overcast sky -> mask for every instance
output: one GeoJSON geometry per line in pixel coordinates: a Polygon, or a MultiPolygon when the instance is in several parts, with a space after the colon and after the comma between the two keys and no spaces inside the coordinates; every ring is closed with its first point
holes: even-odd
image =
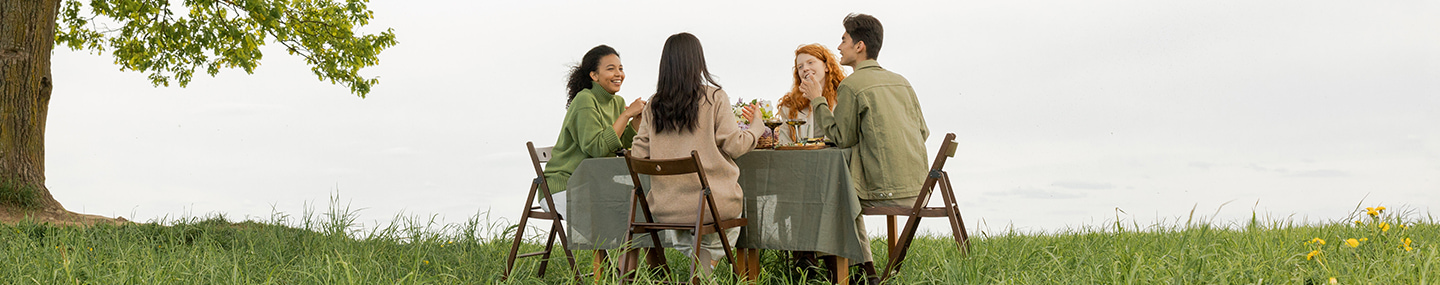
{"type": "Polygon", "coordinates": [[[52,60],[55,85],[47,131],[47,186],[70,210],[138,220],[223,213],[232,218],[268,217],[272,209],[299,216],[303,202],[324,205],[332,194],[362,210],[360,221],[371,227],[398,214],[440,217],[455,223],[487,210],[492,220],[517,218],[530,178],[524,142],[553,145],[564,114],[564,74],[590,47],[606,43],[619,51],[628,76],[619,94],[629,100],[653,93],[660,49],[666,37],[679,31],[695,33],[704,46],[710,69],[732,97],[778,99],[789,87],[794,48],[816,42],[833,49],[843,33],[842,18],[850,12],[872,13],[886,28],[879,64],[908,78],[917,91],[930,131],[932,153],[945,133],[957,133],[960,149],[947,166],[956,184],[962,212],[972,230],[997,231],[1008,226],[1031,231],[1102,225],[1117,218],[1142,225],[1185,218],[1191,210],[1232,222],[1256,214],[1314,222],[1344,219],[1360,203],[1432,213],[1440,206],[1440,36],[1440,3],[1425,1],[1136,1],[883,1],[794,4],[784,1],[713,1],[702,5],[669,1],[582,2],[524,1],[376,1],[370,32],[394,27],[400,44],[382,53],[380,65],[361,72],[381,79],[366,100],[347,93],[345,87],[317,81],[304,64],[272,43],[255,75],[226,69],[217,77],[197,77],[188,88],[153,88],[141,73],[119,71],[112,58],[58,48],[52,60]]]}

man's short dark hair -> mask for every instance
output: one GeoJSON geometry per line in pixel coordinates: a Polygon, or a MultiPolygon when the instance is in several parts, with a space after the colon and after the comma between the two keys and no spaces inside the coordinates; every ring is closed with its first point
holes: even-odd
{"type": "Polygon", "coordinates": [[[868,59],[877,59],[882,46],[883,36],[883,28],[880,22],[875,17],[865,14],[851,13],[844,18],[843,25],[853,42],[864,42],[868,59]]]}

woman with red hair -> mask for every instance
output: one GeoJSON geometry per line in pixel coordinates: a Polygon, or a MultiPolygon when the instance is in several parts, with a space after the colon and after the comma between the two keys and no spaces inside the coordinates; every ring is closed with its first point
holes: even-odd
{"type": "Polygon", "coordinates": [[[793,81],[792,90],[779,100],[778,114],[785,119],[799,119],[810,123],[799,127],[787,125],[777,129],[779,144],[789,144],[804,138],[819,138],[826,134],[814,131],[809,98],[804,94],[815,92],[824,97],[832,110],[836,103],[836,89],[845,77],[844,72],[836,57],[826,48],[819,44],[810,44],[799,47],[795,52],[795,62],[792,73],[793,81]]]}

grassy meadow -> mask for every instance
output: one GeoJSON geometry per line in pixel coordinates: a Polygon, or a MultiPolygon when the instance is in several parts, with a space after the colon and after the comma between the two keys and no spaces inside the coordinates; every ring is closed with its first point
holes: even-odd
{"type": "MultiPolygon", "coordinates": [[[[505,282],[499,281],[514,227],[479,215],[461,224],[442,224],[421,218],[399,217],[388,226],[365,230],[356,227],[354,211],[333,205],[327,213],[308,212],[296,217],[276,214],[264,221],[229,221],[223,215],[117,226],[61,227],[35,223],[0,224],[0,283],[13,284],[542,284],[572,283],[563,255],[552,259],[546,277],[534,277],[535,258],[521,259],[516,276],[505,282]]],[[[1175,221],[1175,225],[1114,224],[1043,233],[989,232],[973,230],[971,253],[962,255],[948,236],[921,237],[913,248],[901,273],[889,284],[1440,284],[1440,273],[1440,228],[1427,213],[1360,210],[1349,221],[1318,224],[1258,220],[1230,223],[1175,221]]],[[[826,281],[790,268],[777,251],[763,251],[761,284],[822,284],[826,281]]],[[[642,276],[646,278],[686,278],[688,259],[671,249],[672,276],[642,276]]],[[[592,252],[575,251],[582,271],[589,272],[592,252]]],[[[737,283],[722,265],[715,278],[720,285],[737,283]]],[[[883,240],[871,241],[878,259],[884,257],[883,240]]],[[[522,251],[537,249],[542,240],[531,239],[522,251]]],[[[603,279],[600,284],[618,283],[612,279],[603,279]]]]}

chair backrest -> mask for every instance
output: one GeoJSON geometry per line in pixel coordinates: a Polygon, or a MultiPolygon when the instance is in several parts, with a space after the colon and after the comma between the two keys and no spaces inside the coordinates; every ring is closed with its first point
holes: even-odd
{"type": "Polygon", "coordinates": [[[626,160],[629,171],[632,177],[632,181],[637,187],[641,185],[639,175],[642,174],[655,176],[664,175],[679,175],[683,174],[696,173],[700,179],[702,189],[709,189],[708,183],[703,170],[703,165],[698,156],[698,152],[692,150],[689,157],[673,159],[648,159],[631,156],[629,152],[626,153],[626,160]]]}
{"type": "Polygon", "coordinates": [[[947,133],[935,158],[934,163],[930,169],[933,171],[941,170],[944,166],[948,157],[954,157],[958,144],[955,140],[956,135],[953,133],[947,133]]]}
{"type": "Polygon", "coordinates": [[[538,177],[542,177],[544,176],[542,163],[547,163],[551,158],[551,154],[554,146],[549,146],[538,148],[534,147],[533,142],[527,142],[527,148],[532,161],[532,164],[538,177]]]}

